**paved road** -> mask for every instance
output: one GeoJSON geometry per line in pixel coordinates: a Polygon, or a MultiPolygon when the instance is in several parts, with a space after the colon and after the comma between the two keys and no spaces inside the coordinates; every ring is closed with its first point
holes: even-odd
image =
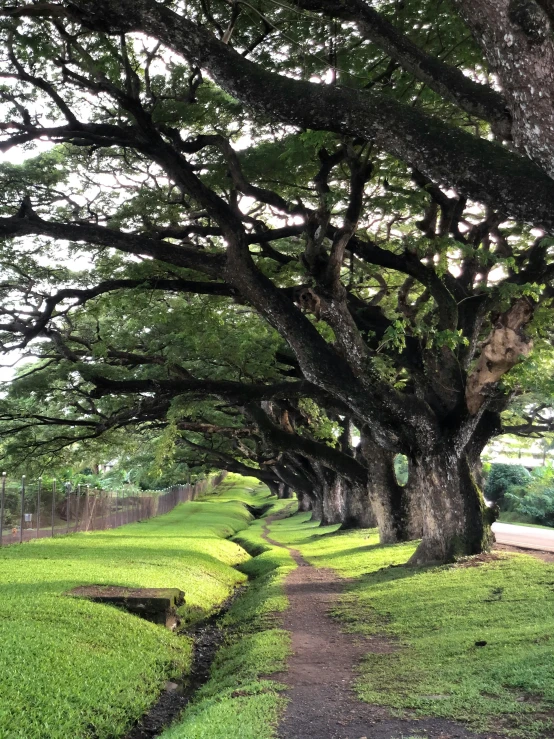
{"type": "Polygon", "coordinates": [[[498,543],[526,548],[554,552],[554,530],[515,525],[497,522],[492,527],[498,543]]]}

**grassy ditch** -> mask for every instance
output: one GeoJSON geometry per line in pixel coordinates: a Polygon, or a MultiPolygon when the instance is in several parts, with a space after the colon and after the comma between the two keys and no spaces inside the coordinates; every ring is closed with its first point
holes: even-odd
{"type": "MultiPolygon", "coordinates": [[[[289,633],[280,628],[279,614],[289,606],[282,584],[287,573],[296,565],[286,550],[268,545],[261,536],[265,518],[254,522],[234,539],[254,556],[239,566],[240,571],[249,576],[250,584],[245,593],[235,602],[222,621],[222,626],[226,631],[226,642],[218,652],[212,666],[211,679],[197,694],[194,702],[175,725],[166,731],[160,739],[228,739],[235,736],[244,739],[273,739],[278,719],[286,704],[281,692],[284,687],[266,677],[285,668],[285,661],[290,649],[289,633]]],[[[240,495],[251,506],[262,508],[267,506],[267,489],[259,485],[255,490],[243,488],[242,492],[231,489],[222,495],[240,495]]],[[[274,514],[290,505],[292,501],[275,501],[267,514],[274,514]]]]}
{"type": "Polygon", "coordinates": [[[342,576],[352,578],[335,613],[347,631],[388,636],[398,648],[391,654],[368,654],[360,668],[358,691],[361,699],[417,715],[432,715],[467,721],[476,729],[497,731],[515,737],[552,736],[554,724],[554,567],[529,556],[498,553],[498,559],[482,562],[470,559],[457,565],[429,568],[407,568],[397,566],[406,562],[416,546],[412,543],[381,547],[375,531],[340,532],[334,527],[319,528],[307,522],[308,514],[301,514],[271,524],[271,537],[298,548],[313,565],[333,568],[342,576]]]}
{"type": "Polygon", "coordinates": [[[186,604],[180,614],[186,623],[207,615],[248,577],[235,568],[251,559],[242,547],[227,539],[248,526],[252,515],[230,494],[232,479],[222,490],[222,498],[186,504],[159,518],[109,531],[44,539],[0,550],[0,739],[90,739],[106,739],[124,735],[130,724],[150,706],[168,678],[186,672],[191,660],[191,641],[111,607],[65,596],[65,592],[78,585],[109,584],[136,587],[178,587],[186,592],[186,604]]]}

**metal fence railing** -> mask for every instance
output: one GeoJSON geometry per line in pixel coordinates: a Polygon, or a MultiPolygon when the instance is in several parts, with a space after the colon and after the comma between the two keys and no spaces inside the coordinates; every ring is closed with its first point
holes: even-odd
{"type": "Polygon", "coordinates": [[[78,485],[74,488],[68,483],[60,484],[55,481],[45,486],[41,479],[29,483],[24,476],[20,481],[10,481],[4,472],[0,479],[0,547],[36,539],[77,532],[111,529],[133,522],[146,520],[170,511],[179,503],[196,499],[199,495],[221,483],[226,473],[220,473],[214,477],[191,484],[176,485],[158,493],[149,492],[127,494],[125,490],[109,491],[93,488],[87,485],[78,485]]]}

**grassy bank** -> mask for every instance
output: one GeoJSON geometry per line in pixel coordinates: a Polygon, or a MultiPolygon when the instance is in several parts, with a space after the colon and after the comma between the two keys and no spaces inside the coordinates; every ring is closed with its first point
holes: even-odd
{"type": "MultiPolygon", "coordinates": [[[[236,736],[242,739],[272,739],[275,735],[275,728],[285,705],[281,692],[283,686],[267,677],[285,668],[285,661],[289,651],[289,634],[280,628],[279,614],[286,609],[288,604],[282,584],[286,575],[295,564],[286,550],[268,545],[261,536],[265,519],[254,522],[234,539],[254,556],[238,568],[250,578],[248,590],[232,607],[223,620],[222,626],[227,630],[227,641],[219,651],[212,667],[211,679],[198,693],[194,702],[175,725],[164,733],[160,739],[229,739],[236,736]]],[[[272,504],[269,514],[277,513],[292,502],[268,499],[268,490],[260,485],[252,491],[251,487],[239,484],[239,488],[232,488],[223,494],[223,498],[238,496],[250,505],[260,509],[272,504]]]]}
{"type": "Polygon", "coordinates": [[[552,736],[554,698],[554,567],[527,555],[504,555],[483,564],[470,561],[451,566],[420,569],[393,566],[405,563],[415,548],[413,543],[381,547],[375,531],[336,532],[336,527],[318,528],[306,522],[307,514],[302,514],[271,524],[272,537],[297,548],[314,565],[333,568],[344,577],[353,578],[335,614],[346,630],[389,638],[394,650],[391,654],[369,654],[360,668],[358,691],[363,700],[422,715],[433,715],[468,721],[476,728],[500,731],[519,737],[552,736]]]}
{"type": "Polygon", "coordinates": [[[232,499],[228,482],[223,500],[188,503],[159,518],[113,530],[45,539],[0,550],[0,739],[74,739],[118,737],[152,702],[169,676],[183,674],[190,662],[190,641],[114,608],[69,597],[63,594],[77,585],[108,584],[138,587],[178,587],[186,592],[186,603],[181,614],[186,622],[205,615],[226,598],[236,585],[245,581],[247,576],[234,567],[251,559],[242,547],[226,539],[248,526],[251,516],[242,504],[232,499]]]}

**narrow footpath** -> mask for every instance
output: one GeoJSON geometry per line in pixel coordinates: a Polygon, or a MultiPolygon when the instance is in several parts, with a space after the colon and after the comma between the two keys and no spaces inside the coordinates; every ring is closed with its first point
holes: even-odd
{"type": "Polygon", "coordinates": [[[498,735],[491,733],[476,735],[462,725],[439,718],[393,718],[386,708],[365,703],[358,699],[353,689],[356,665],[368,652],[391,653],[398,647],[385,637],[366,637],[343,633],[337,622],[327,615],[343,591],[345,580],[340,578],[330,569],[317,568],[309,564],[297,550],[290,548],[271,538],[270,525],[277,516],[268,518],[263,530],[263,537],[269,544],[287,549],[298,566],[285,579],[285,591],[291,605],[284,615],[284,628],[291,633],[293,653],[288,661],[288,672],[273,676],[288,685],[289,704],[279,730],[279,739],[400,739],[404,737],[428,737],[432,739],[497,739],[498,735]]]}

